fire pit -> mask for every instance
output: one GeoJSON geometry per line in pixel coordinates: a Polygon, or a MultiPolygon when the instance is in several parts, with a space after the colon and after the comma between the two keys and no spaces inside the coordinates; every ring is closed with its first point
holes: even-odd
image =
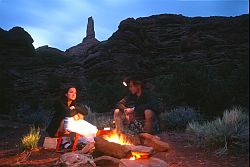
{"type": "Polygon", "coordinates": [[[139,135],[119,134],[118,135],[115,131],[109,130],[100,130],[97,132],[97,136],[95,139],[95,147],[97,151],[99,151],[105,155],[106,155],[121,159],[121,158],[125,158],[130,160],[134,160],[145,159],[149,158],[150,156],[154,151],[153,147],[145,146],[142,144],[139,135]]]}
{"type": "Polygon", "coordinates": [[[90,156],[96,165],[99,166],[128,167],[140,166],[147,167],[153,166],[164,167],[168,166],[166,162],[160,159],[155,157],[154,152],[163,152],[168,151],[169,147],[167,143],[160,141],[159,137],[144,133],[138,135],[122,134],[118,134],[114,132],[116,131],[110,130],[99,130],[94,140],[95,140],[94,147],[93,152],[86,154],[87,152],[82,153],[82,150],[77,151],[74,153],[67,153],[61,157],[58,163],[64,163],[63,160],[69,158],[71,163],[72,160],[72,156],[76,158],[72,163],[75,163],[79,161],[78,155],[83,157],[85,156],[90,156]]]}

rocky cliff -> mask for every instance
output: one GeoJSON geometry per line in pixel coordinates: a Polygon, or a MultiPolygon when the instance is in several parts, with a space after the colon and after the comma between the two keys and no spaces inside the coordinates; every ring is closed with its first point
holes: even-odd
{"type": "Polygon", "coordinates": [[[213,112],[217,112],[233,105],[248,105],[248,93],[249,43],[249,15],[245,15],[234,17],[185,17],[181,15],[175,15],[163,14],[141,18],[129,18],[121,22],[117,31],[107,40],[88,50],[85,57],[81,58],[77,61],[82,63],[84,69],[84,73],[89,80],[97,80],[100,82],[106,82],[115,83],[121,80],[124,76],[131,75],[138,75],[143,77],[146,82],[151,82],[155,86],[155,90],[160,96],[167,106],[178,105],[190,105],[204,108],[213,112]]]}
{"type": "MultiPolygon", "coordinates": [[[[16,117],[18,117],[17,113],[25,115],[30,115],[30,112],[34,112],[41,109],[41,106],[46,108],[46,101],[54,96],[58,88],[57,84],[59,80],[56,74],[60,74],[60,69],[64,69],[62,65],[69,61],[70,59],[65,53],[57,49],[48,47],[48,46],[41,47],[35,50],[32,44],[34,39],[21,27],[15,27],[8,31],[0,29],[0,90],[0,113],[12,114],[16,117]]],[[[41,118],[37,117],[38,121],[41,118]]]]}
{"type": "Polygon", "coordinates": [[[198,63],[213,71],[218,68],[227,64],[233,64],[238,67],[248,62],[248,41],[249,43],[248,34],[249,30],[248,15],[244,15],[237,17],[197,17],[191,18],[178,15],[166,15],[157,15],[149,17],[135,19],[131,18],[125,20],[120,23],[119,28],[107,41],[103,42],[91,49],[86,53],[87,57],[81,59],[85,69],[85,73],[87,77],[97,79],[111,79],[115,76],[125,75],[135,71],[152,77],[156,75],[165,75],[170,74],[174,71],[169,65],[175,64],[179,66],[184,63],[198,63]]]}
{"type": "MultiPolygon", "coordinates": [[[[165,106],[189,105],[198,107],[202,107],[202,111],[207,110],[215,112],[220,112],[225,108],[235,105],[248,106],[249,56],[249,14],[235,17],[196,17],[192,18],[179,15],[169,15],[165,14],[135,19],[130,18],[121,22],[117,31],[106,41],[93,45],[83,52],[81,56],[66,56],[63,51],[45,46],[35,50],[32,44],[34,39],[19,26],[7,31],[0,29],[0,64],[1,70],[0,87],[1,95],[0,99],[1,113],[8,113],[12,112],[32,116],[29,112],[36,111],[34,115],[38,121],[42,120],[39,115],[40,111],[46,112],[50,111],[55,97],[61,85],[73,84],[78,86],[78,98],[81,102],[85,98],[92,109],[97,112],[110,111],[125,89],[121,86],[120,82],[123,77],[129,75],[141,75],[146,82],[151,84],[165,106]]],[[[87,29],[87,35],[83,42],[94,39],[94,32],[90,23],[87,29]]]]}

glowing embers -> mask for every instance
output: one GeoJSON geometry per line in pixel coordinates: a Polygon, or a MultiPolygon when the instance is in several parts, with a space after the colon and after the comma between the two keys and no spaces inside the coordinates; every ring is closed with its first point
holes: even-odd
{"type": "Polygon", "coordinates": [[[133,160],[144,159],[148,159],[150,155],[148,153],[138,152],[133,152],[132,150],[131,154],[132,152],[132,157],[129,158],[129,160],[133,160]]]}

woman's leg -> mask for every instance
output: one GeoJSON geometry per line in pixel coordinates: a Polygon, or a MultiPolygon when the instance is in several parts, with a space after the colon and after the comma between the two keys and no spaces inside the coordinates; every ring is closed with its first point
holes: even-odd
{"type": "Polygon", "coordinates": [[[62,136],[64,134],[69,134],[69,132],[64,129],[64,119],[63,119],[60,124],[58,129],[55,135],[57,137],[62,136]]]}

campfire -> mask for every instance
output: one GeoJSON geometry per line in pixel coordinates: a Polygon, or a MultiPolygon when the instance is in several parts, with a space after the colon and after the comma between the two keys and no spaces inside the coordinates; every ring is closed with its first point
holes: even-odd
{"type": "Polygon", "coordinates": [[[107,155],[112,155],[118,158],[127,158],[130,160],[134,160],[147,159],[152,153],[154,148],[150,147],[142,146],[139,137],[126,134],[118,134],[111,130],[99,130],[97,134],[96,143],[96,149],[102,152],[107,155]],[[104,149],[103,146],[107,146],[104,149]],[[116,154],[111,154],[114,153],[116,154]]]}
{"type": "Polygon", "coordinates": [[[133,144],[125,139],[127,138],[123,136],[125,135],[119,135],[115,133],[114,133],[107,135],[103,135],[103,138],[108,141],[111,142],[116,143],[122,145],[133,145],[133,144]]]}
{"type": "MultiPolygon", "coordinates": [[[[116,143],[122,145],[130,146],[134,146],[134,144],[130,141],[128,140],[124,134],[119,135],[116,133],[111,133],[113,134],[105,135],[103,137],[104,139],[110,142],[116,143]]],[[[145,159],[149,157],[149,155],[141,152],[137,152],[131,151],[132,156],[128,159],[130,160],[143,159],[145,159]]]]}
{"type": "MultiPolygon", "coordinates": [[[[166,142],[161,141],[159,137],[146,133],[142,133],[138,135],[122,134],[118,134],[114,131],[109,129],[110,130],[98,130],[98,131],[94,140],[95,140],[93,149],[91,153],[91,158],[93,155],[94,163],[98,166],[115,166],[120,167],[139,166],[143,166],[147,167],[152,166],[167,167],[167,163],[160,159],[155,157],[154,154],[158,152],[165,152],[169,150],[169,146],[166,142]]],[[[73,153],[69,153],[69,160],[73,161],[74,163],[79,160],[79,155],[84,159],[88,158],[89,154],[86,155],[89,149],[84,147],[77,155],[75,159],[72,159],[72,156],[75,157],[73,153]]],[[[66,157],[59,159],[64,162],[68,155],[64,154],[66,157]]],[[[80,161],[83,162],[83,160],[80,161]]]]}

